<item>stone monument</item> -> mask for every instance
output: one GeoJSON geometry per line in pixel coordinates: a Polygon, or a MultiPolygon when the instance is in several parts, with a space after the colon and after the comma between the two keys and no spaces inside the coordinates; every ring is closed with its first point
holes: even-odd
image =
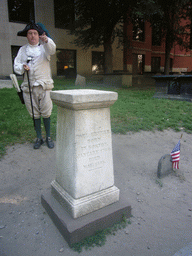
{"type": "Polygon", "coordinates": [[[113,92],[107,92],[96,90],[67,90],[51,92],[52,101],[58,105],[57,143],[56,148],[56,178],[52,183],[52,191],[55,197],[61,204],[65,206],[68,212],[75,218],[82,216],[119,200],[119,190],[114,185],[111,131],[109,106],[113,104],[117,99],[117,93],[113,92]]]}
{"type": "MultiPolygon", "coordinates": [[[[74,220],[86,215],[92,216],[90,214],[103,208],[113,204],[119,201],[119,190],[114,184],[114,177],[110,115],[110,107],[117,99],[119,95],[115,92],[85,89],[78,90],[64,90],[51,92],[51,97],[54,103],[58,106],[57,129],[56,158],[56,176],[51,185],[51,200],[54,206],[57,202],[74,220]]],[[[130,213],[130,207],[122,206],[117,205],[118,219],[124,213],[127,217],[130,213]]],[[[54,208],[46,199],[42,195],[42,203],[46,209],[54,208]]],[[[102,218],[107,216],[106,207],[102,218]]],[[[110,212],[111,217],[116,210],[112,209],[110,212]]],[[[97,222],[98,220],[99,213],[97,211],[97,222]]],[[[54,216],[53,210],[50,216],[54,216]]],[[[69,244],[74,241],[69,240],[69,244]]],[[[94,217],[91,217],[92,221],[94,217]]]]}

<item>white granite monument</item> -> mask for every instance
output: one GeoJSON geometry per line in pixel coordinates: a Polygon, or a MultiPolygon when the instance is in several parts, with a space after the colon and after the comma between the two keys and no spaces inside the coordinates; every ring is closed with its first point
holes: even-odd
{"type": "Polygon", "coordinates": [[[117,92],[84,89],[78,90],[64,90],[51,92],[51,97],[54,103],[58,106],[57,129],[56,162],[56,179],[51,183],[52,189],[52,194],[73,218],[77,218],[97,210],[114,203],[119,200],[119,190],[114,184],[113,158],[112,151],[111,125],[110,122],[110,106],[114,104],[118,97],[117,92]]]}

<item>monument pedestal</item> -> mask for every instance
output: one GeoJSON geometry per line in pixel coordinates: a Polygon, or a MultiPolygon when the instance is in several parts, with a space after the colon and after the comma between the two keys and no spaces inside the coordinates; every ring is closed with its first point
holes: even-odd
{"type": "Polygon", "coordinates": [[[87,237],[94,235],[96,232],[112,226],[116,223],[120,222],[124,218],[129,218],[131,215],[131,207],[128,202],[126,197],[120,196],[120,200],[115,203],[88,214],[83,216],[76,219],[72,218],[72,217],[65,209],[53,196],[50,190],[41,196],[41,201],[43,206],[49,215],[53,222],[60,232],[61,234],[70,246],[73,244],[81,241],[87,237]]]}
{"type": "MultiPolygon", "coordinates": [[[[113,204],[119,201],[119,189],[114,184],[113,158],[112,153],[111,122],[110,124],[110,107],[117,99],[118,95],[114,92],[96,90],[82,89],[80,90],[64,90],[51,92],[51,97],[54,103],[58,106],[57,129],[56,158],[56,178],[51,184],[51,196],[57,201],[64,211],[68,213],[73,219],[76,219],[113,204]]],[[[52,200],[46,201],[42,195],[42,202],[46,209],[52,209],[50,216],[56,216],[52,207],[52,200]]],[[[130,213],[130,205],[126,210],[130,213]]]]}
{"type": "Polygon", "coordinates": [[[75,199],[71,196],[55,181],[54,180],[51,184],[52,188],[52,193],[57,200],[66,210],[73,218],[77,218],[97,210],[113,203],[118,201],[119,199],[119,189],[114,186],[83,197],[78,199],[75,199]]]}

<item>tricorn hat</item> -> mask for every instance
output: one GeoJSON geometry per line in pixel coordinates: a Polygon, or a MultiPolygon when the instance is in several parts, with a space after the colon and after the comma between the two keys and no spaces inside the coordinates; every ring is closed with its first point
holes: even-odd
{"type": "Polygon", "coordinates": [[[31,29],[37,30],[40,36],[41,35],[44,33],[44,30],[37,24],[33,22],[30,22],[30,23],[26,25],[26,26],[23,30],[18,32],[17,35],[18,36],[22,36],[26,37],[27,36],[27,32],[31,29]]]}

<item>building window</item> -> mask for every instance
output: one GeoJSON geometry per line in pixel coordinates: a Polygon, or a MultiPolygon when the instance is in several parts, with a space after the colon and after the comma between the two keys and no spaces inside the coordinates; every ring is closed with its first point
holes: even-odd
{"type": "Polygon", "coordinates": [[[132,65],[132,71],[133,75],[143,74],[145,70],[145,55],[135,54],[132,55],[133,60],[132,65]]]}
{"type": "Polygon", "coordinates": [[[57,49],[56,53],[57,59],[57,75],[60,76],[72,77],[76,77],[76,52],[75,50],[71,50],[57,49]]]}
{"type": "Polygon", "coordinates": [[[92,73],[95,74],[104,73],[104,54],[103,52],[93,51],[92,52],[92,73]]]}
{"type": "Polygon", "coordinates": [[[28,23],[33,20],[34,21],[35,21],[34,6],[34,0],[8,0],[8,1],[9,21],[11,22],[24,23],[28,23]]]}
{"type": "Polygon", "coordinates": [[[158,26],[154,25],[152,27],[152,45],[155,46],[161,46],[161,42],[162,32],[160,28],[158,26]]]}
{"type": "Polygon", "coordinates": [[[190,49],[192,49],[192,18],[191,18],[190,31],[190,44],[189,42],[190,46],[190,49]]]}
{"type": "Polygon", "coordinates": [[[151,60],[151,72],[156,73],[160,73],[160,69],[161,59],[160,57],[152,57],[151,60]]]}
{"type": "Polygon", "coordinates": [[[54,8],[55,26],[56,28],[67,29],[72,28],[74,23],[75,17],[75,11],[74,4],[74,0],[54,0],[54,8]]]}
{"type": "Polygon", "coordinates": [[[14,73],[14,60],[17,55],[18,52],[21,46],[11,46],[12,61],[12,65],[13,71],[14,73]]]}
{"type": "Polygon", "coordinates": [[[144,42],[145,40],[145,23],[142,19],[138,18],[134,18],[136,19],[133,19],[133,40],[141,41],[144,42]]]}

